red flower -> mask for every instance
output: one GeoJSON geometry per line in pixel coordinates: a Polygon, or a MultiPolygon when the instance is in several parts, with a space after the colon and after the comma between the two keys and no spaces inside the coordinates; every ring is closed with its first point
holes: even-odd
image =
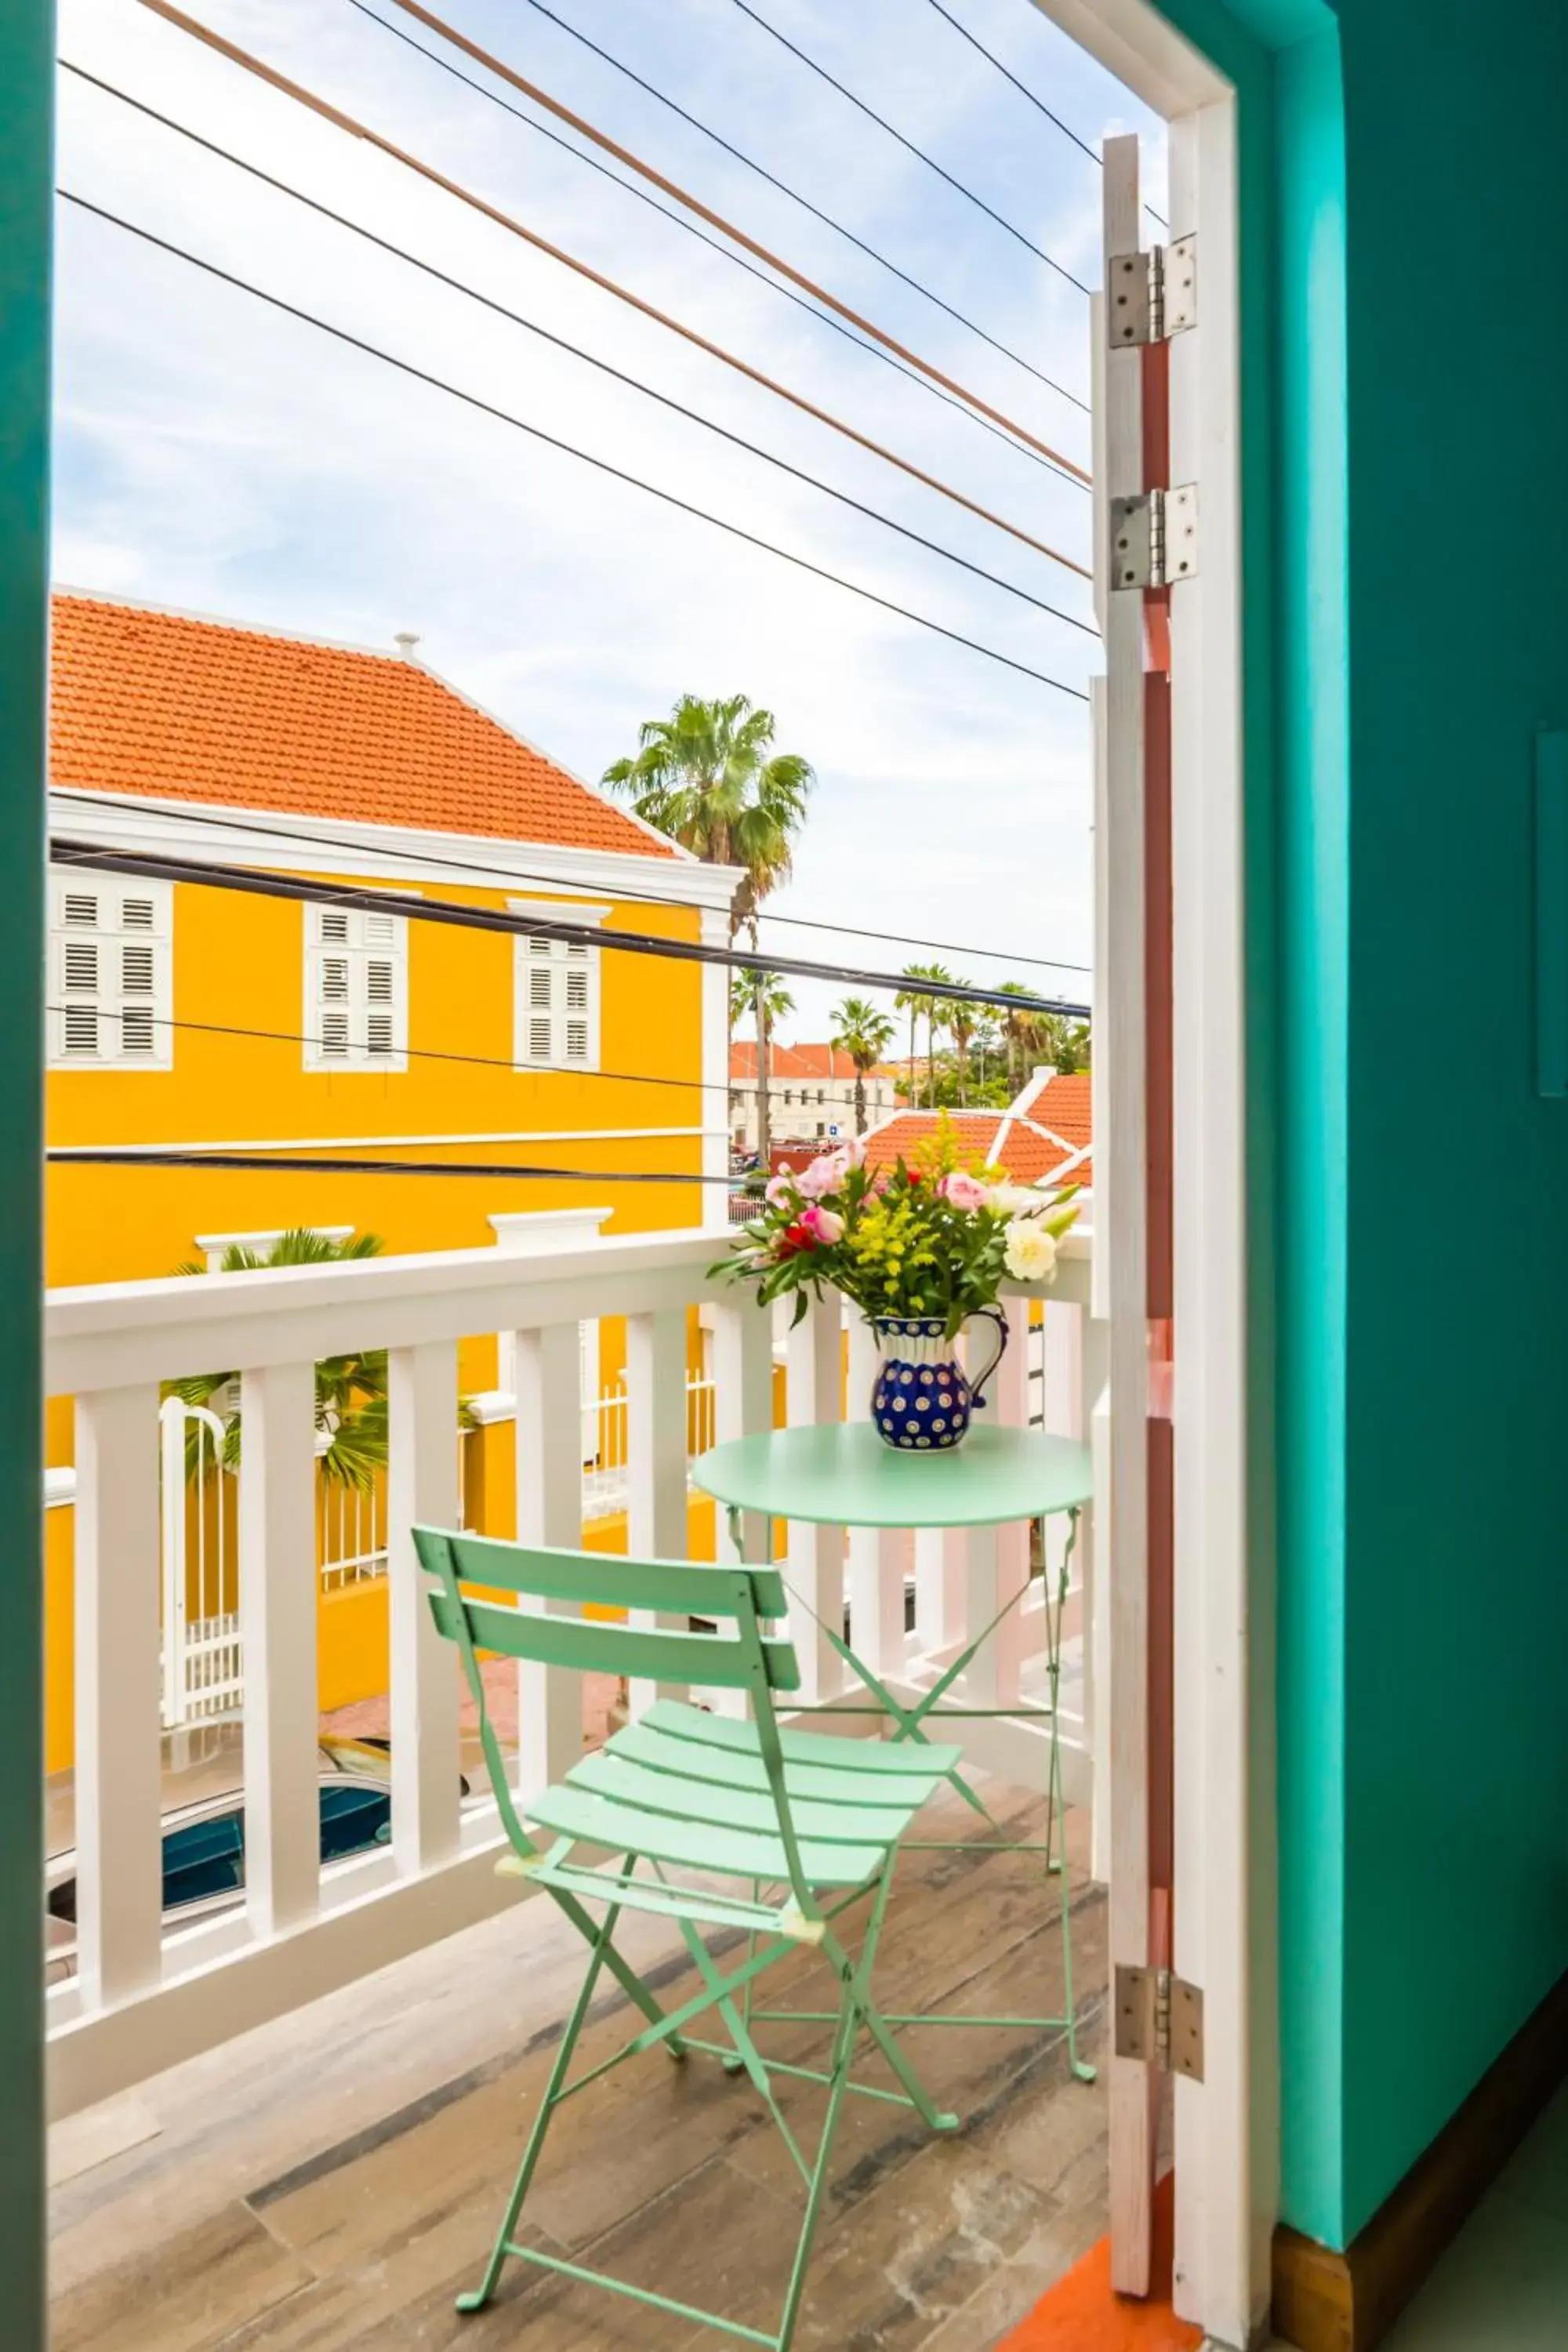
{"type": "Polygon", "coordinates": [[[817,1246],[818,1238],[813,1228],[798,1221],[792,1223],[780,1234],[774,1244],[774,1259],[783,1260],[817,1246]]]}

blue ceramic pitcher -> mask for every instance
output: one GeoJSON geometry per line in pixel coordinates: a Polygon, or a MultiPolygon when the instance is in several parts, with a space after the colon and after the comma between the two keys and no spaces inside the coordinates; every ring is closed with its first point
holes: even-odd
{"type": "Polygon", "coordinates": [[[871,1421],[885,1443],[901,1450],[949,1450],[960,1444],[970,1427],[973,1413],[984,1405],[984,1388],[998,1364],[1010,1337],[1006,1317],[1000,1307],[989,1307],[973,1319],[991,1319],[999,1334],[994,1355],[972,1380],[957,1360],[953,1341],[947,1337],[941,1318],[871,1318],[879,1347],[879,1360],[871,1395],[871,1421]]]}

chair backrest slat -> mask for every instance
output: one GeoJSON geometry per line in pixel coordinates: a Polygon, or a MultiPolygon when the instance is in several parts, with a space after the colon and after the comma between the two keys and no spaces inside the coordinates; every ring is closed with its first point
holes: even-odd
{"type": "Polygon", "coordinates": [[[428,1572],[442,1574],[435,1546],[447,1546],[458,1582],[591,1607],[646,1609],[662,1613],[733,1620],[752,1612],[764,1619],[781,1619],[787,1610],[782,1578],[774,1568],[635,1559],[583,1550],[543,1549],[475,1535],[416,1528],[415,1539],[428,1572]]]}
{"type": "Polygon", "coordinates": [[[788,1692],[799,1687],[800,1673],[793,1648],[787,1642],[748,1640],[562,1616],[440,1592],[430,1595],[437,1628],[450,1640],[459,1639],[459,1611],[464,1612],[475,1648],[571,1670],[598,1672],[668,1683],[741,1688],[752,1686],[758,1679],[759,1655],[768,1688],[788,1692]]]}

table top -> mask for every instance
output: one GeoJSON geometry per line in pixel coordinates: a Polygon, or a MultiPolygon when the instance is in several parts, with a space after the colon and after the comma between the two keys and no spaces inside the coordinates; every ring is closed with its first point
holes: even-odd
{"type": "Polygon", "coordinates": [[[690,1474],[695,1486],[727,1506],[799,1521],[846,1526],[902,1528],[984,1526],[1030,1518],[1082,1506],[1092,1498],[1091,1461],[1086,1446],[1030,1429],[976,1423],[959,1447],[948,1452],[915,1453],[889,1447],[868,1422],[789,1427],[721,1444],[693,1460],[690,1474]]]}

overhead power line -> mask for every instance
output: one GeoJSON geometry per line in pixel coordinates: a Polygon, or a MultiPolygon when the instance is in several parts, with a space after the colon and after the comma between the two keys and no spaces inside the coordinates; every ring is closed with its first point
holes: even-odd
{"type": "MultiPolygon", "coordinates": [[[[1043,456],[1031,440],[993,423],[971,395],[962,396],[943,389],[940,372],[909,363],[895,354],[903,349],[868,320],[860,331],[845,320],[859,317],[821,289],[811,300],[769,272],[782,271],[804,286],[813,284],[775,257],[764,269],[641,186],[577,146],[398,26],[389,23],[362,0],[348,0],[348,5],[385,33],[523,126],[638,202],[862,352],[879,361],[1020,456],[1081,490],[1090,488],[1058,460],[1043,456]]],[[[629,153],[584,123],[581,129],[614,154],[629,153]]],[[[755,251],[766,250],[729,225],[724,233],[755,251]]],[[[673,185],[648,166],[630,161],[658,185],[673,185]]],[[[682,194],[684,204],[717,220],[696,198],[682,194]]],[[[1062,396],[1086,411],[1088,405],[1063,389],[1062,396]]],[[[581,121],[549,101],[564,121],[581,121]]]]}
{"type": "Polygon", "coordinates": [[[1097,626],[1066,612],[800,467],[487,295],[479,289],[433,265],[103,79],[61,58],[64,69],[366,242],[662,406],[1005,593],[1093,636],[1100,635],[1097,626]]]}
{"type": "Polygon", "coordinates": [[[750,5],[750,0],[731,0],[741,12],[957,193],[1068,284],[1087,297],[1091,290],[1073,272],[900,131],[750,5]]]}
{"type": "MultiPolygon", "coordinates": [[[[411,900],[402,892],[268,873],[242,866],[124,850],[66,835],[51,835],[48,846],[51,860],[60,866],[179,882],[252,895],[388,914],[410,920],[517,937],[542,937],[564,943],[747,971],[763,971],[854,987],[904,990],[910,977],[629,930],[608,933],[596,926],[434,899],[411,900]]],[[[922,979],[920,992],[936,1001],[976,1003],[1015,1012],[1028,1010],[1088,1020],[1090,1008],[954,982],[922,979]]]]}
{"type": "MultiPolygon", "coordinates": [[[[929,5],[1037,110],[1098,167],[1103,169],[1103,158],[1095,147],[1058,115],[944,5],[944,0],[929,0],[929,5]]],[[[1168,228],[1168,221],[1152,206],[1146,205],[1142,207],[1160,226],[1168,228]]]]}
{"type": "MultiPolygon", "coordinates": [[[[751,253],[868,337],[882,350],[914,367],[933,387],[944,387],[979,417],[991,419],[1017,441],[1087,488],[1088,478],[1071,461],[1061,458],[1026,429],[921,357],[752,236],[416,0],[390,1],[457,48],[635,172],[751,253]]],[[[732,146],[563,20],[552,16],[552,20],[707,136],[868,254],[965,327],[1087,415],[1089,403],[996,341],[890,263],[732,146]]],[[[349,0],[361,14],[523,123],[547,136],[554,135],[511,106],[495,91],[464,75],[447,59],[425,47],[368,6],[365,0],[349,0]]],[[[579,160],[592,163],[593,158],[579,155],[579,160]]],[[[566,145],[566,152],[576,154],[580,152],[566,145]]]]}
{"type": "Polygon", "coordinates": [[[795,567],[1080,702],[1088,702],[1088,693],[1056,678],[761,537],[563,439],[303,309],[68,190],[60,189],[62,199],[167,254],[434,389],[444,393],[470,407],[654,498],[795,567]]]}
{"type": "Polygon", "coordinates": [[[732,1178],[690,1171],[583,1170],[530,1163],[399,1161],[358,1157],[335,1159],[315,1154],[296,1156],[153,1147],[50,1147],[45,1159],[58,1164],[196,1168],[219,1171],[331,1173],[485,1179],[527,1179],[602,1184],[710,1184],[731,1188],[732,1178]]]}
{"type": "MultiPolygon", "coordinates": [[[[226,818],[207,811],[160,805],[159,814],[174,821],[205,828],[221,827],[252,835],[261,833],[297,846],[348,851],[368,862],[386,853],[480,877],[494,887],[529,881],[561,891],[570,887],[560,876],[455,857],[421,848],[417,853],[387,853],[373,843],[293,826],[276,828],[258,817],[226,818]]],[[[1089,974],[1092,967],[1058,959],[1021,954],[974,944],[962,944],[805,918],[784,915],[759,908],[758,919],[770,923],[952,954],[1089,974]]],[[[617,881],[612,894],[618,902],[643,903],[689,912],[691,901],[664,894],[638,890],[617,881]]],[[[56,786],[74,803],[123,812],[124,797],[56,786]]]]}
{"type": "MultiPolygon", "coordinates": [[[[956,309],[790,184],[749,156],[709,125],[540,0],[528,0],[528,5],[747,168],[996,351],[1056,392],[1064,391],[1054,380],[956,309]]],[[[395,0],[394,4],[423,17],[426,13],[410,0],[395,0]]],[[[1089,405],[1072,394],[1064,394],[1081,408],[1089,405]]]]}
{"type": "Polygon", "coordinates": [[[972,513],[1081,577],[1092,578],[1089,569],[903,457],[658,308],[372,129],[163,0],[142,0],[142,5],[297,103],[407,168],[519,239],[772,394],[972,513]]]}

